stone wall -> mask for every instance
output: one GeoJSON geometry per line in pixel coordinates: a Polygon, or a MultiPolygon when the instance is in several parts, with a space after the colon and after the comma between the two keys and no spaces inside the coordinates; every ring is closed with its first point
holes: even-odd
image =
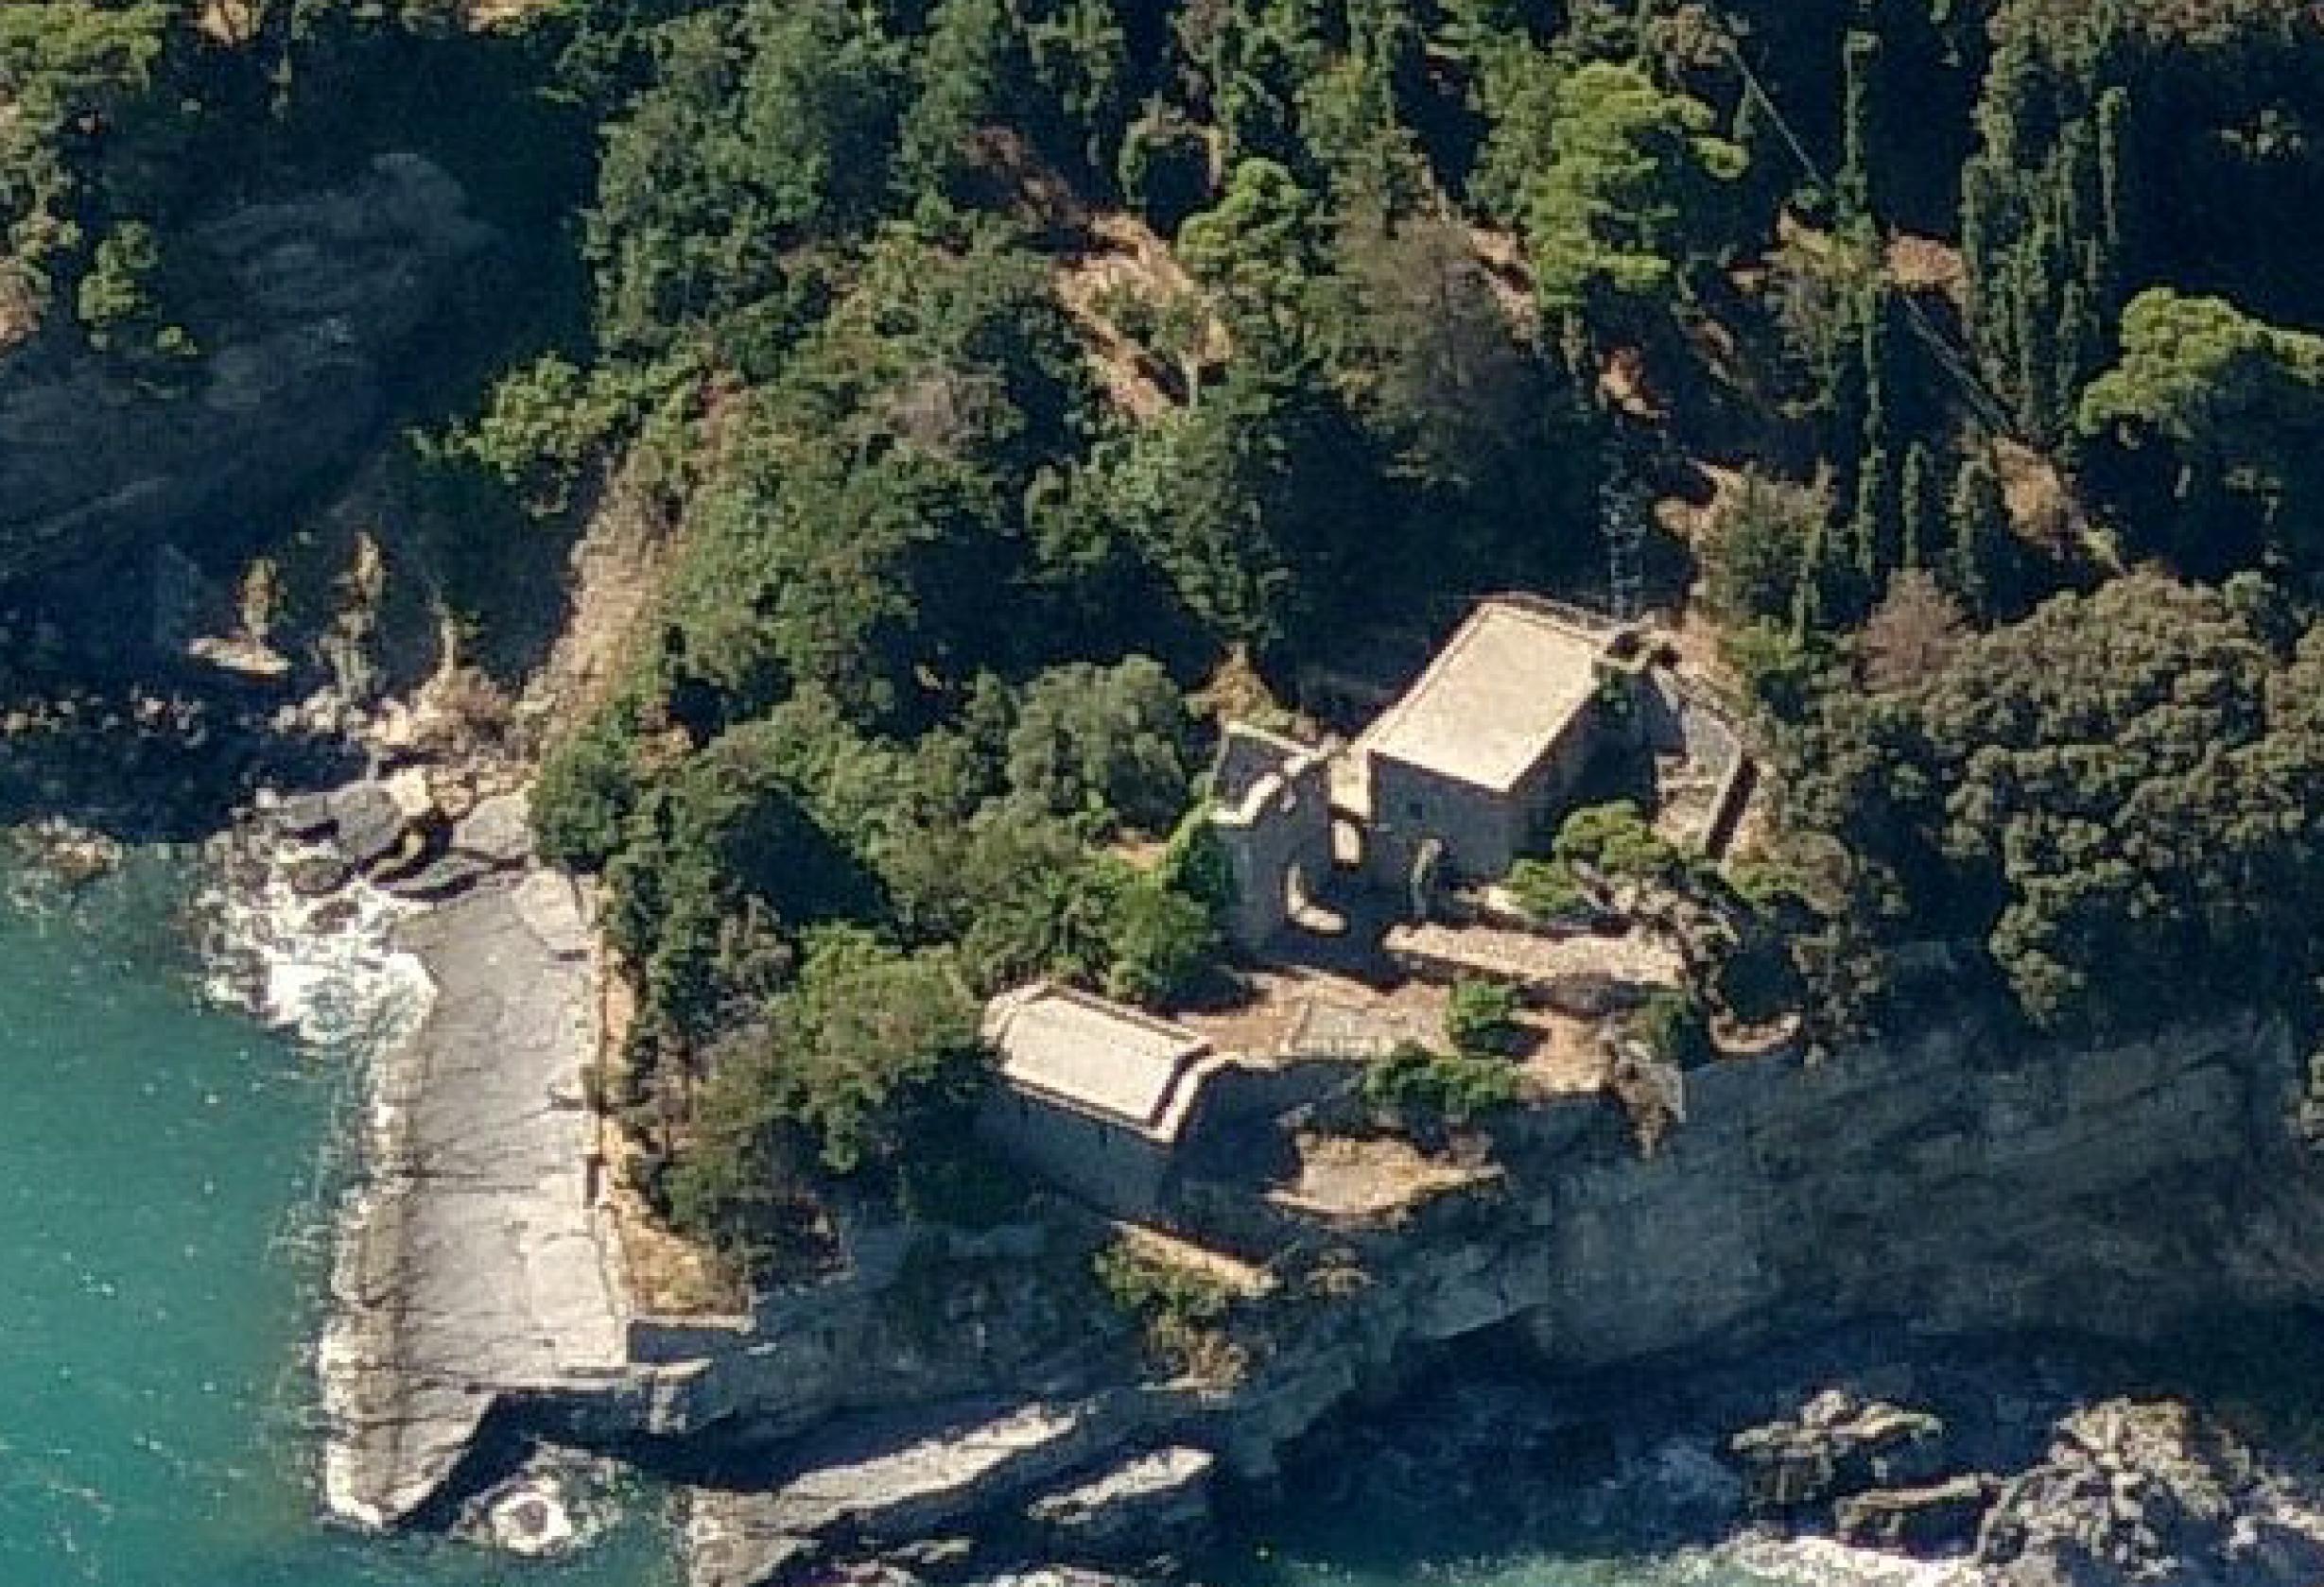
{"type": "Polygon", "coordinates": [[[1008,1085],[991,1089],[979,1113],[979,1133],[1003,1154],[1053,1184],[1118,1217],[1150,1220],[1161,1215],[1171,1168],[1171,1147],[1126,1126],[1049,1101],[1008,1085]]]}
{"type": "Polygon", "coordinates": [[[1328,753],[1242,724],[1229,724],[1214,773],[1212,829],[1227,859],[1234,885],[1234,900],[1228,922],[1230,939],[1246,949],[1257,949],[1290,923],[1293,876],[1308,889],[1319,888],[1333,866],[1328,753]]]}

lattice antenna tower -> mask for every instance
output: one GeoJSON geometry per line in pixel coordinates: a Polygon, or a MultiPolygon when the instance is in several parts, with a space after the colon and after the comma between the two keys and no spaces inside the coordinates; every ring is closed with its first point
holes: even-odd
{"type": "Polygon", "coordinates": [[[1601,524],[1608,560],[1609,613],[1617,622],[1629,623],[1642,615],[1644,605],[1644,560],[1647,527],[1647,493],[1635,483],[1616,474],[1603,483],[1600,494],[1601,524]]]}

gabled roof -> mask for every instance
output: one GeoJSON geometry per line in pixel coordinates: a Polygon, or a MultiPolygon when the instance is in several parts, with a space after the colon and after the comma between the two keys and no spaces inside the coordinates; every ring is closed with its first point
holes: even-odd
{"type": "Polygon", "coordinates": [[[1593,635],[1554,616],[1505,599],[1483,603],[1455,633],[1411,688],[1363,733],[1356,747],[1368,755],[1388,758],[1493,791],[1508,792],[1548,754],[1587,707],[1597,685],[1595,666],[1603,647],[1593,635]]]}
{"type": "Polygon", "coordinates": [[[1088,993],[1042,981],[1003,994],[989,1003],[983,1024],[984,1041],[999,1055],[1002,1078],[1011,1087],[1162,1141],[1174,1140],[1205,1079],[1227,1061],[1202,1036],[1181,1026],[1088,993]]]}

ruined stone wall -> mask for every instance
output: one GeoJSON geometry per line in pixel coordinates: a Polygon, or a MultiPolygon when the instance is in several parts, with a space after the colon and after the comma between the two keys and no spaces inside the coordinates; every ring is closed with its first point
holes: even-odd
{"type": "Polygon", "coordinates": [[[1214,779],[1212,831],[1226,857],[1234,884],[1234,900],[1228,923],[1229,937],[1241,947],[1255,950],[1290,924],[1292,879],[1296,873],[1309,889],[1321,887],[1333,864],[1328,762],[1325,752],[1237,725],[1230,727],[1214,779]]]}

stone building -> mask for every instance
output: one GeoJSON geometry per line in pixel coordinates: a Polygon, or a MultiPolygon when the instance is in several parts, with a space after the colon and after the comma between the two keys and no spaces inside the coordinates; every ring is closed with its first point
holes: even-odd
{"type": "Polygon", "coordinates": [[[1095,1206],[1125,1219],[1153,1219],[1165,1208],[1179,1150],[1202,1121],[1210,1085],[1233,1061],[1183,1026],[1072,989],[1038,981],[995,998],[986,1008],[983,1039],[999,1059],[999,1078],[980,1117],[982,1133],[1006,1154],[1095,1206]]]}
{"type": "Polygon", "coordinates": [[[1610,651],[1601,637],[1554,613],[1516,600],[1497,599],[1481,604],[1408,691],[1364,731],[1353,748],[1361,781],[1366,871],[1376,887],[1400,894],[1411,888],[1424,862],[1440,866],[1446,880],[1474,883],[1498,879],[1555,814],[1597,747],[1600,683],[1610,651]]]}
{"type": "Polygon", "coordinates": [[[1482,602],[1413,683],[1347,747],[1311,747],[1242,724],[1229,724],[1213,775],[1212,826],[1236,885],[1228,934],[1239,946],[1256,953],[1319,897],[1334,866],[1358,870],[1373,890],[1415,905],[1437,886],[1496,881],[1557,817],[1594,753],[1615,733],[1633,739],[1639,728],[1635,710],[1608,710],[1609,698],[1635,707],[1651,666],[1634,633],[1589,620],[1523,595],[1482,602]]]}

